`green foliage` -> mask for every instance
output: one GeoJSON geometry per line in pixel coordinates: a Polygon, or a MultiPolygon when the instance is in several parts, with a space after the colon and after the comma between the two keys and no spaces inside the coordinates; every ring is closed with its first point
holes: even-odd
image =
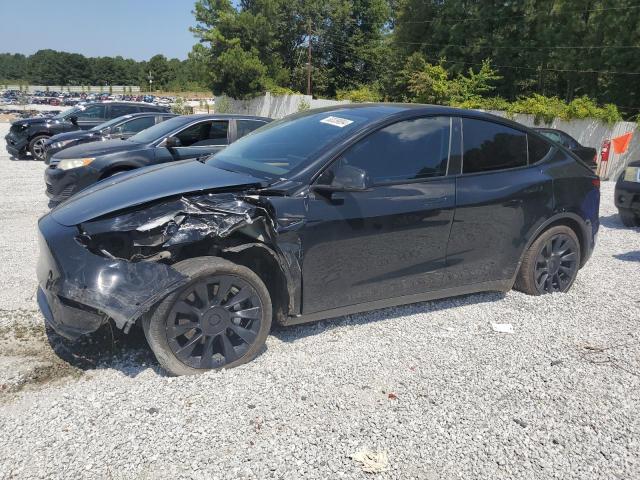
{"type": "Polygon", "coordinates": [[[305,111],[310,109],[310,104],[307,100],[303,98],[300,102],[298,106],[298,112],[300,112],[305,111]]]}
{"type": "Polygon", "coordinates": [[[379,92],[371,87],[367,86],[361,86],[361,87],[349,90],[338,90],[335,97],[339,100],[349,100],[354,103],[373,102],[379,102],[382,98],[379,92]]]}
{"type": "Polygon", "coordinates": [[[193,112],[193,108],[185,103],[185,99],[181,97],[177,97],[175,103],[172,105],[171,110],[174,113],[179,115],[192,114],[193,112]]]}
{"type": "Polygon", "coordinates": [[[227,113],[231,113],[231,106],[230,102],[228,98],[224,96],[220,97],[215,98],[215,113],[223,114],[227,113]]]}
{"type": "Polygon", "coordinates": [[[544,123],[549,125],[556,117],[565,120],[590,118],[612,123],[622,120],[622,116],[615,105],[609,104],[600,107],[591,99],[584,96],[567,103],[556,97],[550,97],[534,94],[527,97],[523,97],[513,102],[509,102],[501,97],[480,98],[453,104],[452,105],[460,108],[505,111],[510,118],[517,114],[528,114],[533,115],[536,124],[544,123]]]}
{"type": "Polygon", "coordinates": [[[80,86],[87,85],[138,85],[146,89],[149,85],[147,76],[151,70],[153,78],[153,88],[166,90],[171,86],[174,91],[189,90],[193,91],[204,90],[206,83],[206,74],[202,65],[192,58],[183,61],[176,59],[168,59],[162,55],[156,55],[148,61],[139,62],[118,56],[89,58],[82,55],[50,50],[41,50],[30,56],[0,53],[0,77],[13,85],[18,82],[25,84],[40,85],[80,86]]]}
{"type": "Polygon", "coordinates": [[[441,59],[438,65],[434,65],[428,62],[422,53],[414,52],[407,59],[398,79],[399,85],[406,88],[410,95],[405,95],[404,100],[422,103],[451,105],[467,102],[471,103],[480,99],[495,88],[493,84],[501,78],[491,66],[489,60],[484,60],[478,72],[470,68],[466,75],[460,73],[453,77],[445,66],[446,59],[441,59]]]}

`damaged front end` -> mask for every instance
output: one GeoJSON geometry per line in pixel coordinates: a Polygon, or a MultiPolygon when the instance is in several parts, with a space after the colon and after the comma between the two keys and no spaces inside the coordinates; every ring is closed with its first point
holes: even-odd
{"type": "Polygon", "coordinates": [[[38,302],[47,320],[60,334],[73,339],[82,334],[94,331],[111,318],[118,327],[127,331],[137,319],[168,294],[189,282],[189,278],[172,267],[176,262],[193,257],[236,255],[251,248],[257,248],[272,259],[283,279],[288,312],[294,307],[299,296],[301,251],[298,237],[290,228],[297,222],[285,219],[284,224],[278,224],[272,203],[259,196],[244,196],[228,193],[213,193],[168,199],[148,206],[85,222],[73,227],[59,225],[50,214],[40,219],[41,249],[38,270],[39,283],[38,302]]]}

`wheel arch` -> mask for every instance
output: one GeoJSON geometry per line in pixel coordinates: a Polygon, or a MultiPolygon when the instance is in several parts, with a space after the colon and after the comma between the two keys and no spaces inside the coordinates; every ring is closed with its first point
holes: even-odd
{"type": "Polygon", "coordinates": [[[106,178],[115,173],[129,171],[140,167],[136,165],[126,164],[117,164],[115,165],[111,165],[104,170],[101,174],[99,179],[102,180],[106,178]]]}
{"type": "Polygon", "coordinates": [[[585,264],[588,258],[589,238],[589,231],[590,227],[586,221],[577,214],[570,212],[562,212],[556,214],[549,218],[540,225],[537,228],[528,240],[521,252],[519,260],[514,277],[514,281],[520,269],[524,256],[526,252],[539,236],[549,229],[555,226],[562,225],[566,226],[572,229],[578,238],[580,246],[580,268],[585,264]]]}

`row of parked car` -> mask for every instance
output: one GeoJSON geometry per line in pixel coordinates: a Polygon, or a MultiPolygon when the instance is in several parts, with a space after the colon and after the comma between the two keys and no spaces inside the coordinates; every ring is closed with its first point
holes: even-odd
{"type": "MultiPolygon", "coordinates": [[[[40,246],[38,303],[48,324],[71,340],[111,322],[126,332],[140,324],[160,364],[173,375],[194,374],[213,368],[230,368],[253,359],[262,349],[273,322],[290,325],[389,306],[485,291],[508,291],[513,287],[532,295],[568,291],[594,249],[599,225],[600,179],[575,153],[543,132],[481,112],[433,106],[364,104],[336,106],[298,113],[277,121],[258,117],[218,115],[173,116],[163,111],[132,112],[96,126],[92,133],[76,130],[45,142],[44,157],[50,163],[44,178],[53,185],[71,179],[70,198],[39,220],[40,246]],[[142,120],[153,124],[123,140],[124,124],[142,120]]],[[[57,119],[79,129],[79,118],[57,119]]]]}
{"type": "Polygon", "coordinates": [[[46,105],[59,106],[74,106],[86,102],[117,101],[126,101],[152,103],[158,105],[168,106],[176,102],[176,97],[158,96],[150,94],[113,94],[106,92],[93,93],[77,92],[37,91],[27,94],[18,90],[6,90],[0,93],[0,104],[10,105],[22,103],[46,105]]]}

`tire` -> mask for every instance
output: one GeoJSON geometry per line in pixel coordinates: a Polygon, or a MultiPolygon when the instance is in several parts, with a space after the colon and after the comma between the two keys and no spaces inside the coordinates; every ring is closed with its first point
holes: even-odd
{"type": "Polygon", "coordinates": [[[272,304],[267,288],[258,276],[248,268],[217,257],[200,257],[179,262],[172,267],[191,278],[189,283],[166,297],[153,312],[142,319],[146,338],[160,365],[170,374],[175,376],[198,374],[213,369],[232,368],[252,360],[262,350],[272,325],[272,304]],[[227,294],[218,300],[219,290],[224,284],[227,294]],[[241,317],[233,312],[243,312],[241,317]]]}
{"type": "Polygon", "coordinates": [[[45,160],[44,142],[51,137],[44,135],[38,135],[29,142],[28,149],[34,159],[41,161],[45,160]]]}
{"type": "Polygon", "coordinates": [[[635,213],[628,209],[619,209],[619,215],[622,222],[624,226],[629,227],[640,227],[640,216],[633,214],[635,213]]]}
{"type": "Polygon", "coordinates": [[[514,287],[515,289],[530,295],[539,295],[557,292],[567,292],[573,284],[579,270],[581,254],[579,241],[575,233],[570,227],[562,225],[553,227],[543,232],[530,246],[525,253],[514,287]]]}

